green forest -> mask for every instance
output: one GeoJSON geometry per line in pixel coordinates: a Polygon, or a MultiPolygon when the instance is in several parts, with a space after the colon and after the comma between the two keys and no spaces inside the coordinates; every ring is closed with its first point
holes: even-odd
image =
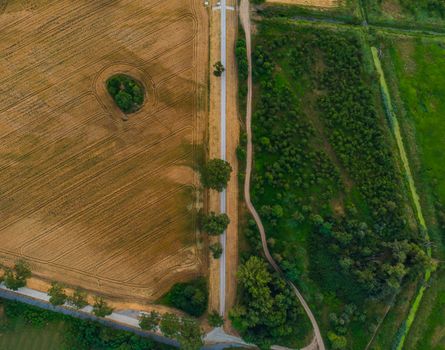
{"type": "MultiPolygon", "coordinates": [[[[363,348],[376,326],[378,318],[376,303],[384,304],[401,290],[403,285],[418,278],[431,262],[423,249],[423,236],[417,228],[381,104],[375,71],[371,66],[360,34],[354,31],[318,29],[314,27],[297,27],[279,20],[264,20],[257,26],[258,32],[255,37],[253,62],[255,90],[253,125],[255,158],[252,191],[252,199],[261,216],[267,232],[269,248],[289,279],[295,282],[318,311],[322,327],[332,347],[345,348],[363,348]]],[[[247,223],[243,232],[253,250],[242,255],[245,261],[260,248],[254,223],[247,223]]],[[[242,303],[249,305],[249,294],[243,296],[242,303]]]]}

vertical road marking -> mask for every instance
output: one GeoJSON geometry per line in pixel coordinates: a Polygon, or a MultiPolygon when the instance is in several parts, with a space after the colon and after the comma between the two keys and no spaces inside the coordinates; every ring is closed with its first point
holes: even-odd
{"type": "MultiPolygon", "coordinates": [[[[221,158],[222,160],[226,160],[226,72],[224,71],[221,76],[221,108],[220,112],[221,134],[220,138],[221,142],[220,146],[221,158]]],[[[220,236],[220,242],[222,246],[223,252],[220,259],[220,315],[225,316],[225,300],[226,278],[226,231],[220,236]]],[[[226,0],[221,0],[221,62],[224,68],[226,68],[226,0]]],[[[226,213],[226,188],[220,193],[220,213],[226,213]]]]}

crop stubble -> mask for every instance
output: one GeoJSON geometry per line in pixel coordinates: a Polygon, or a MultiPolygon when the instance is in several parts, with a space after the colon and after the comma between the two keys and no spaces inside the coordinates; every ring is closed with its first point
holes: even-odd
{"type": "Polygon", "coordinates": [[[206,15],[200,0],[147,0],[97,1],[44,0],[40,1],[9,1],[0,11],[0,178],[0,260],[9,264],[19,256],[30,261],[34,272],[42,279],[59,281],[118,298],[152,301],[166,291],[172,283],[206,273],[206,259],[202,247],[197,241],[193,209],[200,204],[196,189],[198,181],[195,171],[197,151],[205,136],[206,116],[205,106],[207,57],[207,28],[206,15]],[[147,94],[145,106],[125,122],[104,87],[107,77],[120,72],[132,75],[144,84],[147,94]]]}

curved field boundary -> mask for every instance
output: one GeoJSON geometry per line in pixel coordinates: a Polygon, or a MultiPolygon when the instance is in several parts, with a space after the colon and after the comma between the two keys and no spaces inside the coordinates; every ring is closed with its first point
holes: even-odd
{"type": "Polygon", "coordinates": [[[134,116],[139,114],[150,113],[152,109],[156,107],[158,101],[155,82],[149,73],[144,69],[125,62],[115,62],[105,67],[100,71],[98,73],[94,79],[92,86],[94,90],[94,93],[98,101],[101,105],[110,115],[114,115],[122,120],[125,115],[116,105],[113,99],[108,92],[106,85],[107,81],[111,76],[119,74],[126,74],[138,80],[144,86],[144,103],[139,110],[131,114],[134,116]]]}
{"type": "MultiPolygon", "coordinates": [[[[157,45],[155,50],[150,50],[143,60],[137,57],[131,62],[121,62],[113,60],[114,56],[120,49],[112,50],[100,59],[95,62],[90,61],[87,65],[80,62],[81,70],[95,64],[95,69],[92,78],[93,88],[89,91],[76,97],[75,99],[87,96],[93,96],[95,101],[97,100],[102,109],[106,111],[106,114],[100,113],[90,118],[109,118],[110,114],[112,115],[104,102],[100,97],[95,86],[100,78],[100,74],[120,64],[128,66],[130,70],[135,70],[140,71],[140,75],[149,80],[145,84],[146,90],[150,95],[146,101],[151,108],[145,112],[142,110],[138,111],[139,117],[134,121],[134,125],[139,125],[146,122],[149,119],[158,124],[157,129],[161,126],[165,128],[161,135],[169,134],[165,138],[162,136],[146,148],[136,145],[134,152],[141,152],[147,153],[149,149],[169,138],[175,138],[175,144],[180,137],[174,136],[182,132],[188,140],[191,140],[191,147],[186,155],[182,155],[169,165],[189,166],[191,155],[195,162],[198,155],[196,152],[200,138],[197,130],[202,133],[203,129],[200,123],[200,115],[206,112],[201,110],[202,106],[203,85],[205,82],[201,77],[202,68],[198,67],[196,59],[201,51],[197,37],[201,35],[200,27],[202,29],[204,24],[197,20],[197,1],[190,1],[188,8],[181,13],[175,13],[173,17],[162,21],[154,27],[149,25],[149,32],[142,35],[135,35],[131,39],[133,46],[144,45],[144,41],[149,34],[156,36],[160,32],[171,32],[173,28],[182,28],[182,26],[187,26],[188,30],[182,31],[183,35],[174,40],[168,45],[157,45]],[[168,70],[163,71],[157,69],[152,72],[157,75],[151,79],[150,68],[150,63],[157,64],[162,61],[163,55],[168,54],[172,55],[176,50],[187,51],[187,60],[182,59],[183,63],[180,62],[171,67],[167,65],[168,70]],[[164,110],[167,114],[170,109],[178,114],[177,120],[173,123],[167,122],[167,117],[164,121],[158,111],[164,110]],[[166,101],[159,100],[158,88],[169,89],[168,98],[166,101]],[[101,60],[114,61],[101,69],[101,60]],[[181,85],[184,78],[189,84],[186,88],[181,85]],[[175,90],[178,84],[178,90],[175,90]]],[[[91,267],[94,267],[93,271],[106,270],[108,261],[103,262],[101,261],[96,265],[86,260],[82,261],[82,266],[85,265],[89,272],[84,274],[80,269],[72,269],[57,263],[65,255],[76,251],[79,247],[78,243],[85,245],[87,242],[84,229],[81,242],[74,242],[77,246],[69,250],[71,252],[63,252],[62,256],[55,256],[50,261],[40,252],[38,255],[43,259],[38,259],[30,257],[30,261],[36,265],[36,275],[45,280],[49,273],[58,273],[66,271],[68,277],[80,273],[85,281],[94,289],[96,287],[91,282],[95,278],[99,278],[109,290],[110,288],[110,283],[117,283],[125,286],[138,288],[147,284],[141,283],[131,283],[131,281],[138,282],[144,282],[146,277],[140,275],[148,272],[141,269],[137,269],[130,275],[123,276],[124,281],[111,278],[104,278],[91,273],[91,267]]],[[[42,190],[41,183],[45,181],[42,175],[46,177],[51,173],[51,169],[68,164],[78,157],[86,160],[86,154],[98,150],[105,145],[106,147],[113,140],[113,136],[107,136],[93,140],[94,143],[87,146],[88,149],[75,149],[76,155],[68,154],[69,159],[54,156],[50,156],[52,162],[43,164],[39,159],[38,164],[43,167],[43,175],[41,171],[38,174],[30,173],[31,178],[24,179],[28,185],[37,180],[37,190],[42,190]]],[[[194,251],[202,249],[197,245],[192,247],[194,249],[181,249],[177,252],[184,258],[185,256],[186,263],[176,263],[176,261],[168,262],[176,264],[173,268],[184,270],[184,274],[192,273],[196,274],[197,269],[187,271],[188,268],[201,260],[201,256],[194,251]]],[[[12,107],[15,113],[19,113],[24,109],[25,103],[35,100],[35,95],[46,92],[49,88],[43,88],[38,91],[36,89],[29,94],[25,94],[24,99],[8,106],[3,105],[2,108],[7,110],[12,107]]],[[[112,203],[113,199],[118,191],[122,192],[124,187],[128,187],[136,183],[143,183],[147,178],[148,174],[142,174],[138,172],[136,178],[132,178],[130,184],[123,185],[119,182],[119,188],[111,194],[106,193],[108,199],[107,202],[112,203]]],[[[82,184],[78,181],[80,178],[80,172],[76,170],[73,174],[73,181],[69,181],[68,186],[68,195],[74,192],[79,185],[83,186],[93,180],[93,176],[88,175],[86,183],[82,180],[82,184]]],[[[103,161],[99,160],[100,164],[95,164],[94,174],[98,174],[98,168],[102,165],[101,173],[104,171],[109,172],[111,168],[124,162],[134,158],[131,154],[130,157],[123,160],[116,160],[104,165],[103,161]]],[[[46,230],[31,240],[24,243],[20,248],[21,255],[26,256],[26,250],[34,244],[38,245],[43,236],[51,234],[46,230]]],[[[197,175],[194,171],[192,184],[182,185],[179,189],[175,189],[175,192],[184,190],[191,191],[196,191],[197,175]]],[[[117,228],[111,222],[106,229],[101,229],[99,236],[103,238],[110,233],[116,233],[117,228]]],[[[32,211],[48,210],[44,208],[50,208],[48,198],[44,198],[32,211]]],[[[164,1],[159,0],[150,2],[150,9],[144,6],[143,11],[147,15],[157,6],[161,6],[164,1]]],[[[55,37],[58,36],[54,27],[49,25],[41,28],[48,35],[55,37]]],[[[136,242],[133,238],[129,249],[139,246],[143,239],[149,239],[148,233],[138,238],[136,242]]],[[[69,79],[73,72],[60,71],[60,75],[59,84],[63,84],[63,79],[69,79]]],[[[62,25],[65,18],[69,17],[65,11],[60,23],[55,23],[60,30],[71,30],[62,25]]],[[[14,23],[9,22],[6,27],[15,25],[22,21],[24,26],[27,19],[23,17],[16,17],[14,23]]],[[[57,107],[62,109],[71,107],[76,101],[70,100],[57,107]]],[[[63,222],[56,222],[49,229],[53,232],[58,229],[62,229],[63,222]]],[[[13,251],[0,247],[0,250],[14,257],[19,257],[15,250],[13,251]]],[[[35,129],[32,121],[20,126],[25,133],[28,128],[35,129]]],[[[32,39],[32,35],[28,34],[26,38],[18,44],[24,48],[28,42],[32,39]]],[[[30,205],[25,203],[24,213],[19,214],[22,217],[26,217],[31,209],[30,205]]],[[[98,9],[96,5],[84,18],[91,18],[93,12],[98,16],[98,9]]],[[[31,154],[45,149],[40,145],[38,149],[32,149],[26,152],[31,154]]],[[[36,25],[36,17],[31,14],[27,16],[32,23],[36,25]]],[[[76,26],[82,26],[84,22],[74,18],[74,22],[76,26]]],[[[173,223],[168,228],[166,222],[165,225],[171,232],[177,225],[173,223]]],[[[57,193],[57,188],[64,188],[58,181],[54,190],[57,193]]],[[[119,150],[120,154],[130,149],[127,146],[119,150]]],[[[79,5],[73,10],[69,10],[72,15],[79,10],[79,5]]],[[[18,189],[17,188],[8,188],[8,193],[13,193],[18,189]]],[[[193,208],[199,203],[198,196],[193,202],[193,208]]],[[[135,300],[143,300],[142,294],[138,292],[142,296],[135,296],[135,300]]],[[[44,7],[44,13],[49,14],[50,8],[44,7]]],[[[72,218],[80,213],[67,213],[72,218]]],[[[95,37],[87,31],[85,36],[93,38],[95,37]]],[[[134,207],[131,215],[136,215],[137,208],[134,207]]],[[[179,214],[174,214],[173,221],[178,217],[182,221],[179,214]]],[[[33,68],[32,66],[25,66],[26,72],[33,68]]],[[[67,49],[73,48],[71,42],[67,42],[68,46],[67,49]]],[[[50,129],[44,132],[51,132],[54,128],[50,123],[50,129]]],[[[26,187],[23,183],[18,185],[22,190],[26,187]]],[[[181,0],[176,0],[175,3],[182,6],[181,0]]],[[[12,223],[16,219],[12,217],[7,220],[12,223]]],[[[198,239],[196,231],[192,238],[198,239]]],[[[40,111],[40,107],[36,104],[36,111],[40,111]]],[[[111,33],[116,33],[116,29],[112,28],[111,33]]],[[[62,219],[65,223],[68,217],[63,217],[62,219]]],[[[54,244],[53,240],[49,239],[50,245],[54,244]]],[[[5,257],[0,257],[9,261],[12,259],[5,257]]],[[[160,230],[157,228],[157,235],[160,236],[160,230]]],[[[104,208],[100,206],[98,214],[104,208]]],[[[9,223],[2,222],[2,227],[9,223]]],[[[123,215],[117,213],[116,215],[120,217],[123,215]]],[[[114,215],[112,222],[116,222],[114,215]]],[[[152,203],[151,206],[156,206],[156,203],[152,203]]],[[[13,122],[15,119],[11,119],[11,126],[13,122]]],[[[170,152],[173,157],[177,155],[170,152]]],[[[68,258],[72,260],[73,254],[68,258]]],[[[140,223],[136,227],[142,227],[140,223]]],[[[160,279],[166,278],[167,274],[160,279]]],[[[60,3],[56,8],[60,8],[60,3]]],[[[81,7],[85,12],[85,7],[81,7]]],[[[114,9],[112,13],[117,13],[114,9]]],[[[143,78],[139,80],[145,82],[143,78]]],[[[54,111],[54,116],[58,115],[54,111]]],[[[44,140],[46,145],[48,140],[44,140]]],[[[162,157],[167,161],[167,157],[162,157]]],[[[165,240],[161,240],[163,245],[165,240]]],[[[110,291],[106,293],[110,296],[110,291]]],[[[141,212],[138,217],[141,218],[141,212]]],[[[101,223],[107,223],[102,220],[101,223]]],[[[42,41],[39,36],[38,40],[42,41]]],[[[59,135],[55,136],[60,139],[59,135]]],[[[17,132],[16,128],[13,132],[17,132]]],[[[195,222],[193,226],[197,226],[195,222]]],[[[128,290],[131,288],[123,288],[128,290]]],[[[134,156],[139,156],[139,153],[134,156]]],[[[160,171],[161,167],[157,170],[160,171]]],[[[97,200],[94,201],[98,204],[97,200]]]]}
{"type": "Polygon", "coordinates": [[[253,155],[252,134],[251,120],[252,118],[252,84],[251,30],[250,25],[249,0],[241,0],[240,14],[241,22],[245,32],[248,64],[248,86],[246,120],[247,142],[246,173],[244,188],[244,193],[246,204],[258,227],[260,234],[264,253],[268,261],[275,271],[279,273],[287,282],[291,287],[304,309],[312,325],[316,341],[316,345],[313,341],[307,348],[313,348],[317,345],[319,350],[325,350],[325,347],[318,324],[313,314],[301,293],[293,283],[285,278],[283,273],[272,257],[268,249],[266,233],[260,217],[252,203],[250,197],[250,182],[252,170],[253,155]]]}
{"type": "MultiPolygon", "coordinates": [[[[415,183],[413,178],[399,125],[397,117],[394,111],[389,91],[376,47],[371,47],[371,49],[375,67],[379,75],[379,80],[384,104],[396,141],[405,172],[411,195],[416,211],[418,220],[421,230],[424,234],[426,242],[430,242],[427,225],[423,215],[418,193],[417,192],[415,183]]],[[[427,283],[430,279],[432,270],[429,268],[425,271],[424,282],[419,289],[410,309],[407,317],[399,330],[401,333],[400,337],[396,340],[395,349],[400,350],[402,349],[407,335],[408,334],[413,323],[418,309],[420,305],[427,283]]],[[[432,254],[431,247],[428,243],[427,248],[427,253],[430,258],[432,254]]]]}
{"type": "MultiPolygon", "coordinates": [[[[145,61],[147,63],[162,56],[165,52],[176,48],[188,41],[194,40],[198,31],[198,27],[197,20],[193,14],[187,13],[175,18],[169,23],[161,27],[151,31],[147,31],[146,35],[151,35],[160,32],[165,32],[168,27],[184,19],[191,19],[193,24],[193,34],[189,37],[187,41],[182,42],[161,52],[154,56],[149,60],[145,61]]],[[[37,89],[23,98],[20,102],[7,105],[6,107],[0,110],[1,113],[5,112],[19,104],[26,102],[28,98],[36,96],[39,94],[52,88],[54,86],[50,86],[39,90],[37,89]]],[[[79,71],[92,65],[98,64],[103,61],[104,57],[102,57],[95,61],[88,62],[88,63],[82,66],[78,67],[78,71],[79,71]]],[[[37,63],[26,68],[26,70],[20,73],[25,75],[26,71],[31,71],[37,67],[39,63],[37,63]]],[[[6,84],[9,80],[14,79],[14,75],[9,78],[0,81],[0,84],[6,84]]],[[[117,49],[110,52],[106,57],[114,54],[120,51],[122,49],[117,49]]],[[[68,79],[71,74],[66,74],[61,77],[61,80],[68,79]]],[[[146,39],[146,36],[138,38],[139,39],[132,42],[135,43],[146,39]]],[[[84,39],[87,40],[93,39],[95,35],[92,35],[84,39]]],[[[71,46],[67,46],[66,50],[72,49],[75,45],[71,46]]]]}

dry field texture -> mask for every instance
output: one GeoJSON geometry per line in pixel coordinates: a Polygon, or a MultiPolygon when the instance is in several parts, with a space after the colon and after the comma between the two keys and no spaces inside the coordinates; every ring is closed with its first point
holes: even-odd
{"type": "Polygon", "coordinates": [[[2,0],[0,7],[0,261],[9,264],[20,256],[30,261],[34,274],[43,280],[56,280],[124,301],[151,302],[167,291],[173,283],[207,273],[207,253],[197,236],[195,226],[196,208],[202,205],[195,168],[206,137],[207,113],[208,35],[207,15],[201,0],[100,0],[96,1],[46,0],[2,0]],[[104,82],[114,73],[127,73],[142,82],[146,93],[145,105],[126,122],[106,91],[104,82]]]}
{"type": "Polygon", "coordinates": [[[341,0],[267,0],[268,3],[288,4],[291,5],[298,5],[314,7],[327,8],[332,8],[340,6],[341,0]]]}

